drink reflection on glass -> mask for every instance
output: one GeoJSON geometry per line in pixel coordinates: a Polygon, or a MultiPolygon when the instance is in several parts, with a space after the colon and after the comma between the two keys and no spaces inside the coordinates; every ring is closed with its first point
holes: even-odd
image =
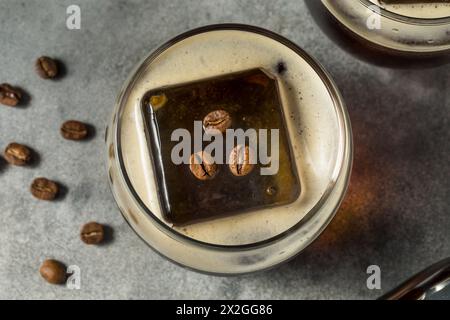
{"type": "Polygon", "coordinates": [[[322,0],[322,2],[327,9],[337,20],[346,29],[369,45],[388,50],[392,52],[407,54],[426,55],[447,54],[450,50],[450,1],[444,0],[419,1],[415,0],[366,0],[344,1],[322,0]]]}
{"type": "Polygon", "coordinates": [[[425,19],[432,19],[439,18],[450,17],[450,0],[430,0],[426,1],[414,0],[369,0],[374,4],[388,11],[407,17],[425,19]]]}

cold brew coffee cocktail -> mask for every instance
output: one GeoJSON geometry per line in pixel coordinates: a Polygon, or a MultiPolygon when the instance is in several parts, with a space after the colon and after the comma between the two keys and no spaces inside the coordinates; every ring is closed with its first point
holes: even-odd
{"type": "Polygon", "coordinates": [[[122,213],[136,232],[155,249],[175,262],[201,271],[224,274],[244,273],[264,269],[289,259],[309,244],[324,228],[334,215],[346,190],[351,164],[351,131],[345,108],[333,83],[319,65],[297,46],[285,39],[262,29],[239,25],[220,25],[198,29],[179,36],[152,53],[138,68],[122,90],[106,137],[109,151],[109,173],[113,192],[122,213]]]}

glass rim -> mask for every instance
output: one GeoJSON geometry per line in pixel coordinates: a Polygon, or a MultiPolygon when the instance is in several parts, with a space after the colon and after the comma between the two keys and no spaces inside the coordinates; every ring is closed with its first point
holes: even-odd
{"type": "Polygon", "coordinates": [[[383,7],[373,3],[369,0],[360,0],[360,2],[370,10],[370,6],[377,6],[380,10],[381,15],[392,20],[396,20],[402,22],[411,24],[424,25],[441,25],[450,24],[450,16],[446,16],[437,18],[425,18],[411,17],[397,13],[391,11],[383,7]]]}
{"type": "Polygon", "coordinates": [[[118,163],[119,175],[131,197],[136,203],[137,207],[145,213],[159,230],[175,240],[209,249],[225,251],[243,251],[268,246],[300,230],[303,225],[316,214],[328,199],[339,177],[344,173],[345,187],[334,210],[329,215],[320,232],[314,235],[305,247],[318,237],[333,218],[345,195],[349,182],[353,158],[353,141],[349,116],[343,99],[336,85],[328,73],[319,63],[296,44],[280,35],[274,32],[259,27],[243,24],[226,23],[209,25],[197,28],[184,32],[159,46],[140,62],[133,70],[123,86],[116,101],[116,108],[117,118],[113,135],[113,140],[116,145],[115,152],[115,158],[118,163]],[[124,108],[123,102],[127,100],[130,89],[140,77],[144,69],[166,50],[183,40],[196,35],[213,31],[222,31],[225,30],[232,30],[256,33],[270,38],[286,46],[297,54],[311,66],[323,82],[333,101],[333,105],[338,118],[341,144],[340,149],[331,180],[322,196],[300,221],[284,231],[265,240],[239,245],[229,245],[210,243],[192,238],[172,228],[155,215],[145,204],[136,191],[128,175],[122,154],[121,133],[121,119],[124,108]],[[346,154],[350,156],[346,162],[346,154]]]}

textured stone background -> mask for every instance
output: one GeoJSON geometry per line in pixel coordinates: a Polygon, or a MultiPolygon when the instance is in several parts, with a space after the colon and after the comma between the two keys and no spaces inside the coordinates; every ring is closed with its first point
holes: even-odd
{"type": "Polygon", "coordinates": [[[311,1],[309,6],[303,1],[205,0],[201,1],[141,0],[126,1],[50,0],[0,0],[0,82],[10,82],[26,89],[30,96],[29,105],[18,109],[0,107],[0,150],[12,141],[26,143],[40,154],[39,162],[33,168],[21,168],[0,164],[0,298],[185,298],[189,299],[210,298],[370,299],[375,298],[428,265],[450,255],[450,65],[436,61],[414,62],[367,55],[362,48],[353,44],[321,15],[319,1],[311,1]],[[111,112],[116,94],[134,65],[160,43],[182,32],[195,27],[218,22],[239,22],[261,26],[279,33],[299,44],[322,63],[334,77],[347,103],[354,128],[355,146],[354,172],[349,193],[338,215],[322,236],[300,256],[277,269],[249,276],[230,278],[211,277],[184,270],[159,257],[138,238],[124,221],[115,206],[105,175],[103,132],[111,112]],[[82,274],[81,290],[75,291],[44,283],[38,273],[40,262],[49,256],[80,267],[82,274]],[[63,200],[52,203],[35,201],[28,191],[29,184],[36,176],[46,176],[61,182],[68,189],[63,200]],[[110,225],[115,230],[113,242],[100,247],[87,247],[78,240],[79,227],[90,219],[110,225]],[[86,121],[98,129],[93,141],[82,143],[63,141],[58,132],[60,124],[70,118],[86,121]],[[33,62],[42,53],[56,57],[66,64],[66,75],[59,81],[42,81],[33,72],[33,62]],[[65,10],[69,4],[80,4],[82,12],[82,29],[70,32],[65,26],[65,10]],[[369,291],[366,287],[366,268],[373,263],[382,268],[382,290],[369,291]]]}

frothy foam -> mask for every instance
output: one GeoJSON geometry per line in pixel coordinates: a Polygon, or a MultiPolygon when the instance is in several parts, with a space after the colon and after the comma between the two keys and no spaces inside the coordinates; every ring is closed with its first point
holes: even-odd
{"type": "Polygon", "coordinates": [[[415,0],[405,1],[397,1],[393,0],[389,1],[377,0],[370,0],[371,2],[384,8],[389,11],[405,16],[410,17],[427,19],[434,18],[450,17],[450,1],[419,1],[415,0]]]}

